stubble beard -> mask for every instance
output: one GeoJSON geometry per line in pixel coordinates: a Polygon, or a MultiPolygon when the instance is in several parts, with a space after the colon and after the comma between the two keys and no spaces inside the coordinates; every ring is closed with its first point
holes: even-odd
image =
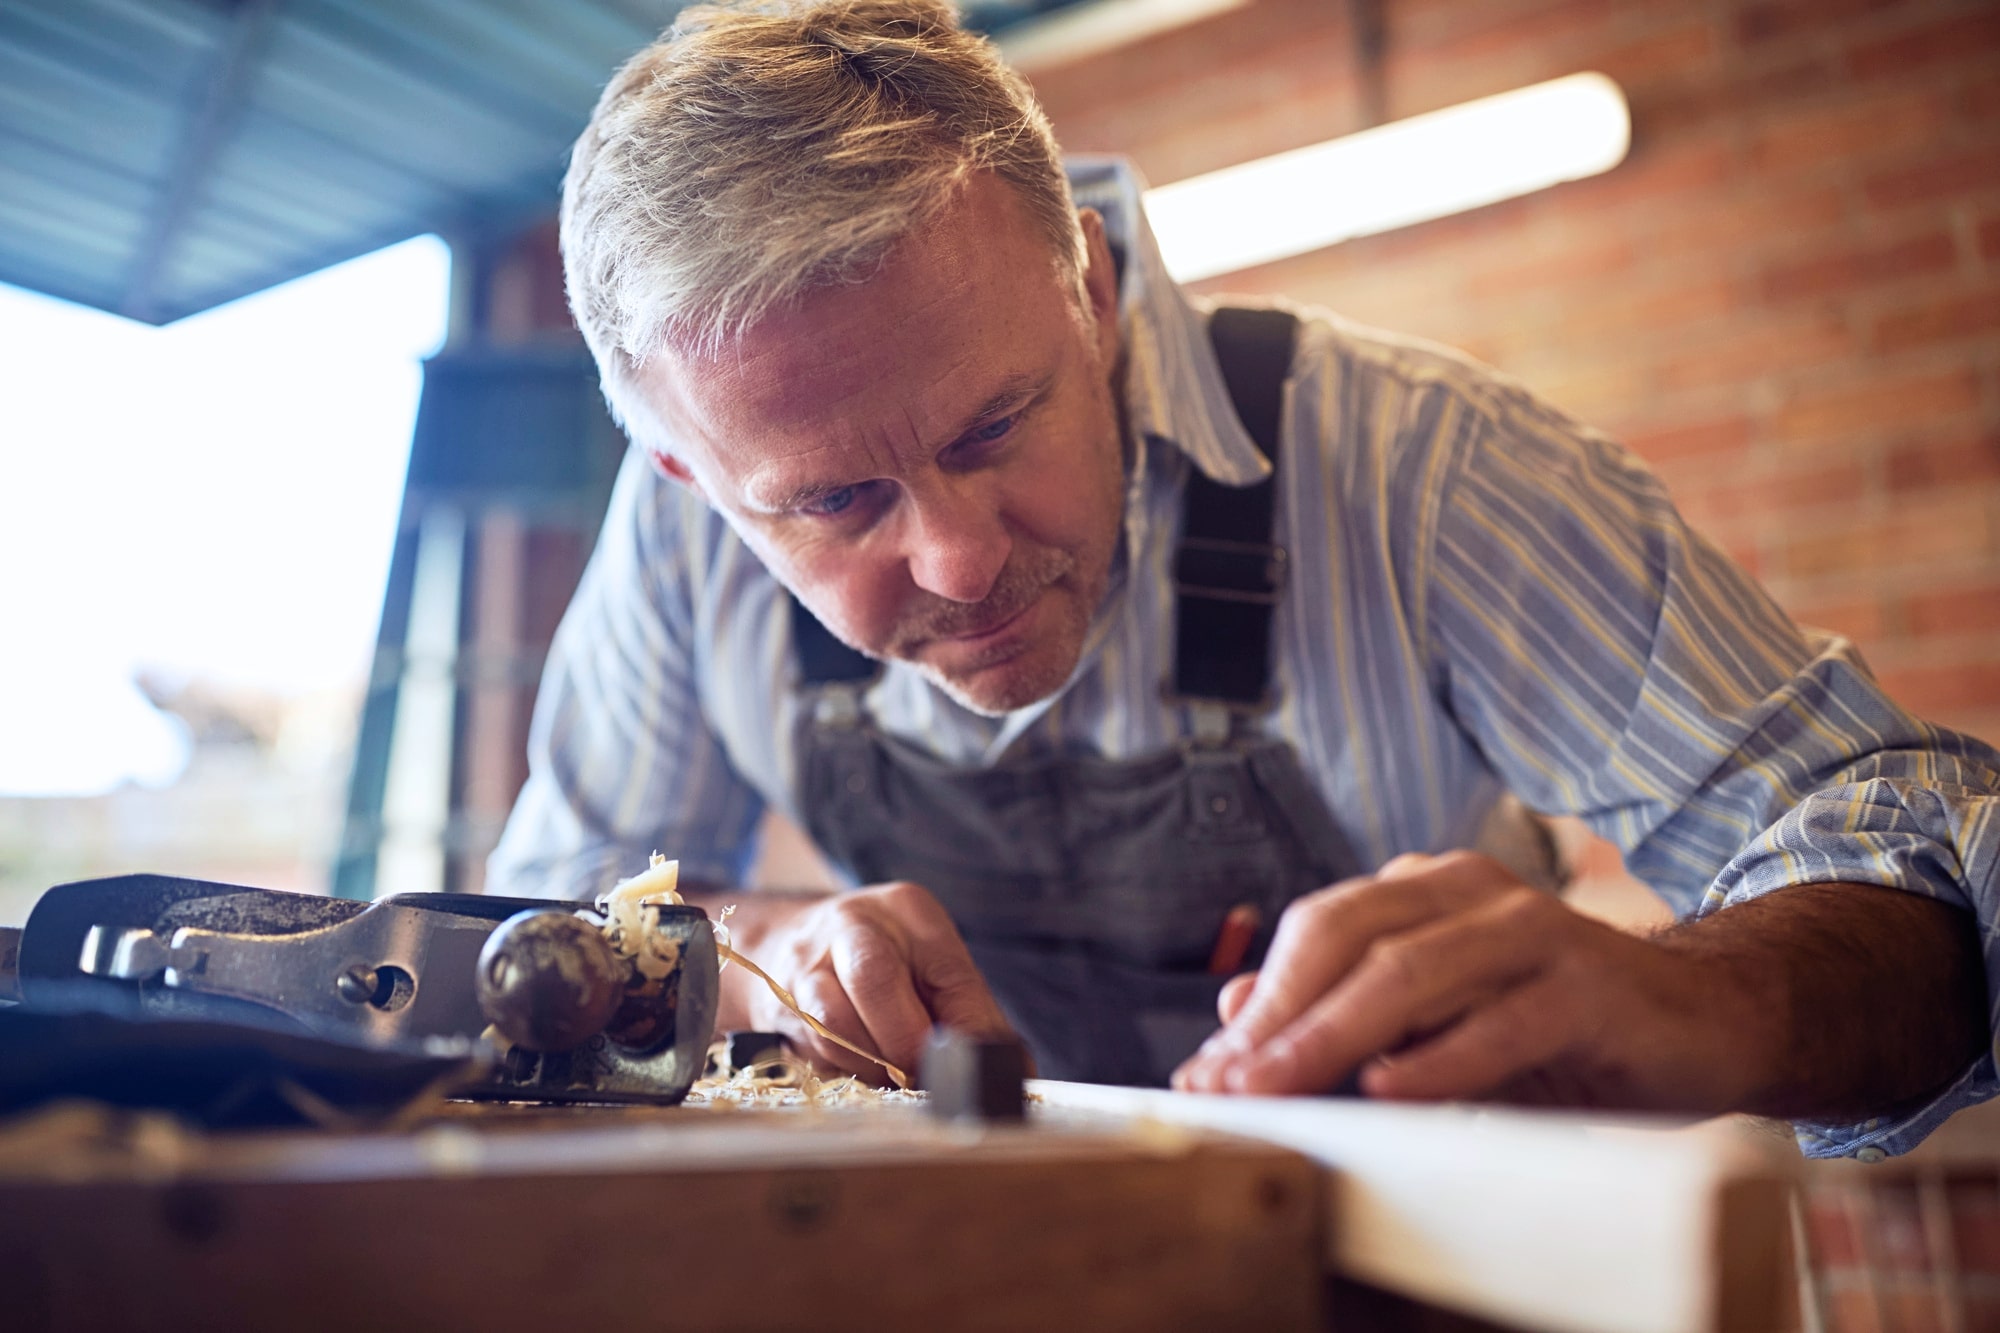
{"type": "Polygon", "coordinates": [[[1043,597],[1055,600],[1040,613],[1056,618],[1026,645],[995,645],[989,660],[977,659],[949,674],[935,664],[908,655],[922,648],[919,640],[892,654],[912,663],[925,678],[961,706],[985,717],[1000,717],[1057,693],[1075,669],[1094,612],[1104,593],[1109,570],[1082,571],[1080,560],[1069,553],[1046,548],[1030,559],[1008,567],[991,595],[975,606],[947,605],[955,623],[963,616],[960,632],[1003,623],[1043,597]]]}
{"type": "Polygon", "coordinates": [[[1078,561],[1069,553],[1055,548],[1041,547],[1005,565],[984,599],[977,603],[960,603],[926,594],[923,604],[906,613],[892,631],[883,655],[910,661],[925,642],[956,637],[991,629],[1018,615],[1046,591],[1073,575],[1078,561]]]}

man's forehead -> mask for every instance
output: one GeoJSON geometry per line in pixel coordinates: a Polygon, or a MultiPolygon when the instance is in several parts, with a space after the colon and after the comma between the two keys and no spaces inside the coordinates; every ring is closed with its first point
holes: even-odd
{"type": "Polygon", "coordinates": [[[860,393],[892,373],[940,381],[978,354],[968,344],[1010,322],[1013,304],[988,255],[982,263],[976,231],[992,220],[973,215],[960,227],[932,226],[904,240],[867,281],[819,288],[771,311],[715,348],[665,348],[660,359],[676,381],[706,400],[722,389],[733,403],[745,394],[781,410],[796,401],[807,409],[860,393]]]}
{"type": "Polygon", "coordinates": [[[978,346],[977,330],[933,324],[926,337],[911,337],[894,325],[858,330],[853,338],[826,338],[827,329],[802,331],[796,339],[779,338],[769,326],[736,348],[741,353],[673,367],[659,385],[678,425],[711,452],[724,458],[747,446],[759,453],[809,451],[875,438],[888,431],[921,436],[938,429],[969,400],[978,400],[986,382],[1015,378],[1013,368],[1000,362],[1001,346],[978,346]]]}
{"type": "Polygon", "coordinates": [[[708,456],[704,460],[736,480],[786,459],[809,463],[818,455],[940,443],[934,436],[972,424],[960,419],[1040,373],[1060,339],[1067,313],[1063,290],[1046,248],[1003,186],[999,198],[969,188],[960,202],[898,247],[867,282],[815,291],[788,308],[776,310],[712,351],[667,348],[642,372],[641,385],[677,442],[708,456]]]}

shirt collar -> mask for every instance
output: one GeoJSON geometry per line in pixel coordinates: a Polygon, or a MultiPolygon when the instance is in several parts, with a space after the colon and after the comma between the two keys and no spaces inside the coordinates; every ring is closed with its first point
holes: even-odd
{"type": "Polygon", "coordinates": [[[1101,213],[1112,248],[1123,256],[1120,303],[1125,362],[1124,392],[1128,427],[1137,444],[1153,438],[1171,443],[1206,475],[1224,485],[1245,486],[1265,479],[1272,469],[1236,417],[1206,331],[1210,304],[1191,299],[1168,273],[1143,210],[1144,181],[1131,163],[1117,157],[1081,156],[1065,160],[1075,204],[1101,213]]]}

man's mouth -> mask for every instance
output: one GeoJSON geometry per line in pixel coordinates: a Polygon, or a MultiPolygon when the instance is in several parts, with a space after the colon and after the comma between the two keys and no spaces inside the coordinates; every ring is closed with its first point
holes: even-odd
{"type": "Polygon", "coordinates": [[[931,605],[928,614],[912,618],[908,629],[891,640],[885,656],[913,662],[934,652],[945,652],[954,662],[967,663],[969,654],[1013,653],[1018,646],[1012,641],[1034,631],[1039,622],[1039,611],[1051,593],[1073,574],[1073,560],[1052,550],[1007,568],[984,603],[931,605]]]}
{"type": "Polygon", "coordinates": [[[1039,593],[1034,599],[1005,617],[967,631],[939,636],[942,641],[957,643],[974,644],[996,637],[1022,619],[1040,600],[1039,593]]]}

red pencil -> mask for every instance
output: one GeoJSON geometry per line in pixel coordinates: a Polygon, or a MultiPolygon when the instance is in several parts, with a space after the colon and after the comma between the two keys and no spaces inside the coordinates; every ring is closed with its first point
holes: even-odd
{"type": "Polygon", "coordinates": [[[1219,930],[1207,969],[1210,975],[1229,977],[1241,969],[1261,922],[1261,913],[1255,905],[1244,903],[1232,907],[1225,916],[1219,930]]]}

